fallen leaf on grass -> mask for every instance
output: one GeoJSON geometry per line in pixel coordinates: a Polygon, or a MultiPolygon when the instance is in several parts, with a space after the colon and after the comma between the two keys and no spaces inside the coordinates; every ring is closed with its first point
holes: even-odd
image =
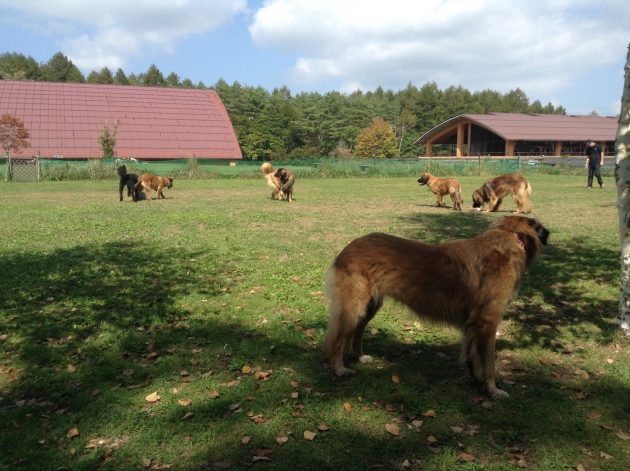
{"type": "Polygon", "coordinates": [[[471,462],[475,460],[475,458],[473,455],[466,453],[463,452],[458,454],[458,459],[463,462],[471,462]]]}
{"type": "Polygon", "coordinates": [[[92,391],[92,396],[96,396],[96,395],[100,394],[100,390],[98,389],[96,389],[92,391]]]}
{"type": "Polygon", "coordinates": [[[622,440],[630,440],[630,434],[628,434],[620,431],[616,433],[616,436],[622,440]]]}
{"type": "Polygon", "coordinates": [[[299,392],[295,392],[291,393],[291,398],[295,399],[299,398],[299,392]]]}
{"type": "Polygon", "coordinates": [[[276,438],[277,443],[281,445],[287,442],[288,441],[288,437],[286,436],[281,436],[276,438]]]}
{"type": "Polygon", "coordinates": [[[379,333],[378,329],[374,328],[371,329],[371,334],[373,335],[377,335],[379,333]]]}
{"type": "Polygon", "coordinates": [[[311,441],[315,438],[317,434],[313,432],[306,430],[305,430],[303,435],[305,439],[311,441]]]}
{"type": "Polygon", "coordinates": [[[605,460],[612,460],[615,458],[602,451],[601,453],[600,451],[600,457],[604,459],[605,460]]]}
{"type": "Polygon", "coordinates": [[[147,402],[154,403],[160,400],[161,399],[156,390],[156,392],[153,393],[146,396],[145,399],[147,402]]]}
{"type": "Polygon", "coordinates": [[[268,380],[271,374],[271,372],[257,371],[255,373],[255,379],[258,380],[268,380]]]}
{"type": "Polygon", "coordinates": [[[351,412],[352,411],[352,407],[351,404],[347,403],[344,403],[344,408],[347,412],[351,412]]]}
{"type": "Polygon", "coordinates": [[[427,442],[430,444],[436,443],[438,441],[437,438],[432,435],[431,435],[427,437],[427,442]]]}
{"type": "Polygon", "coordinates": [[[387,432],[395,436],[397,436],[400,434],[400,430],[398,426],[394,424],[386,424],[385,429],[386,427],[387,432]]]}
{"type": "Polygon", "coordinates": [[[185,420],[193,416],[195,414],[192,412],[188,412],[183,416],[182,420],[185,420]]]}
{"type": "Polygon", "coordinates": [[[434,410],[427,410],[423,415],[423,416],[428,417],[436,417],[436,414],[434,410]]]}
{"type": "Polygon", "coordinates": [[[186,407],[191,405],[192,404],[192,400],[191,399],[187,399],[185,400],[182,399],[178,400],[178,402],[181,406],[185,406],[186,407]]]}
{"type": "Polygon", "coordinates": [[[587,417],[592,419],[596,419],[602,417],[602,414],[599,413],[594,411],[590,411],[587,413],[587,417]]]}
{"type": "Polygon", "coordinates": [[[67,438],[72,438],[79,435],[79,432],[77,428],[73,428],[66,434],[67,438]]]}
{"type": "Polygon", "coordinates": [[[246,445],[251,441],[251,437],[247,436],[244,436],[241,441],[242,444],[246,445]]]}
{"type": "Polygon", "coordinates": [[[240,408],[240,403],[234,403],[227,406],[230,411],[234,411],[240,408]]]}
{"type": "Polygon", "coordinates": [[[406,459],[402,464],[401,466],[404,468],[410,468],[412,466],[410,462],[406,459]]]}
{"type": "Polygon", "coordinates": [[[196,366],[199,362],[200,361],[195,358],[192,358],[188,361],[190,361],[191,365],[196,366]]]}
{"type": "Polygon", "coordinates": [[[216,390],[211,393],[210,394],[210,398],[212,399],[216,398],[220,396],[218,392],[216,390]]]}
{"type": "Polygon", "coordinates": [[[423,421],[419,420],[413,420],[412,423],[413,426],[417,428],[421,427],[423,425],[423,421]]]}
{"type": "Polygon", "coordinates": [[[394,375],[396,374],[392,375],[392,381],[395,383],[400,383],[400,379],[399,379],[398,375],[394,375]]]}
{"type": "Polygon", "coordinates": [[[323,424],[319,424],[321,425],[318,425],[317,429],[320,431],[325,431],[329,430],[329,427],[323,424]]]}
{"type": "Polygon", "coordinates": [[[464,428],[463,427],[455,426],[450,426],[450,428],[454,433],[459,434],[463,432],[464,430],[464,428]]]}
{"type": "Polygon", "coordinates": [[[183,370],[180,372],[180,376],[184,377],[189,376],[189,372],[188,374],[187,370],[183,370]]]}
{"type": "Polygon", "coordinates": [[[250,366],[246,365],[244,366],[243,366],[241,371],[242,371],[243,374],[247,374],[251,373],[252,370],[250,366]]]}
{"type": "Polygon", "coordinates": [[[296,381],[290,381],[290,385],[294,388],[298,388],[299,387],[299,383],[296,381]]]}
{"type": "Polygon", "coordinates": [[[488,409],[492,408],[494,404],[492,402],[488,401],[484,401],[481,405],[482,408],[488,409]]]}
{"type": "Polygon", "coordinates": [[[142,460],[142,464],[145,468],[149,468],[151,465],[151,461],[153,461],[149,458],[143,457],[142,460]]]}
{"type": "Polygon", "coordinates": [[[541,356],[540,361],[543,365],[548,366],[551,364],[547,358],[546,357],[542,357],[541,356]]]}
{"type": "Polygon", "coordinates": [[[72,365],[70,363],[67,368],[68,373],[72,373],[76,372],[76,368],[72,365]]]}

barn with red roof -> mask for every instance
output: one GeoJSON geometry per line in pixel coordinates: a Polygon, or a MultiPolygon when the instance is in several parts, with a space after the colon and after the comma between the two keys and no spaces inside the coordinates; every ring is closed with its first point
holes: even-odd
{"type": "Polygon", "coordinates": [[[241,160],[242,155],[234,130],[224,106],[215,90],[209,90],[68,83],[59,83],[0,80],[0,115],[8,114],[20,118],[29,131],[31,147],[16,154],[26,156],[39,156],[43,158],[86,159],[102,157],[102,149],[97,140],[105,122],[112,130],[114,122],[119,121],[115,151],[117,157],[147,160],[180,159],[185,158],[241,160]]]}
{"type": "Polygon", "coordinates": [[[426,144],[426,157],[432,156],[434,145],[445,144],[447,149],[452,149],[450,154],[457,157],[472,156],[524,156],[539,155],[556,156],[584,154],[584,148],[587,138],[599,143],[608,155],[613,154],[618,124],[618,117],[589,116],[548,114],[488,113],[486,114],[462,114],[445,121],[431,129],[417,139],[414,144],[426,144]]]}

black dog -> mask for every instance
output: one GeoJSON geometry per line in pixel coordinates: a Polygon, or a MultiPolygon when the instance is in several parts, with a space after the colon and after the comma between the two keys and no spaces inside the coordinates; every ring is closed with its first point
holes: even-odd
{"type": "Polygon", "coordinates": [[[126,167],[127,166],[123,165],[119,167],[117,171],[120,177],[119,189],[120,197],[120,201],[123,202],[123,190],[125,186],[127,186],[128,196],[131,196],[134,202],[137,202],[139,198],[140,192],[135,186],[138,180],[138,175],[131,173],[127,173],[126,167]]]}

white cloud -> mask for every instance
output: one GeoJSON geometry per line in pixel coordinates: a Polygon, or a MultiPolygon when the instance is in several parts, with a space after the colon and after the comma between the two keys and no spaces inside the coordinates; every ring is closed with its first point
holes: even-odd
{"type": "Polygon", "coordinates": [[[331,79],[341,80],[341,88],[348,89],[358,82],[371,89],[379,85],[389,88],[403,87],[410,81],[420,85],[428,81],[436,81],[440,86],[461,85],[472,90],[493,89],[506,92],[519,86],[531,95],[550,96],[568,86],[574,78],[594,68],[614,63],[624,56],[628,40],[627,24],[630,14],[625,1],[603,1],[481,0],[426,0],[415,2],[404,0],[267,0],[255,14],[249,31],[255,45],[276,49],[299,56],[291,72],[295,83],[310,84],[331,79]]]}
{"type": "Polygon", "coordinates": [[[22,0],[18,2],[11,0],[0,0],[0,6],[10,7],[13,12],[23,13],[18,21],[28,27],[42,31],[51,30],[56,36],[65,31],[61,42],[64,53],[81,69],[87,71],[104,67],[121,67],[132,56],[138,56],[147,48],[158,48],[168,53],[173,52],[176,40],[215,29],[246,9],[246,0],[109,0],[97,3],[90,0],[22,0]]]}

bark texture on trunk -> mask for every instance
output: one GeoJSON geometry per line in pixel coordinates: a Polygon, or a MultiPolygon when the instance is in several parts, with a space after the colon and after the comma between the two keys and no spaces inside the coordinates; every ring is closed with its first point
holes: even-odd
{"type": "Polygon", "coordinates": [[[619,314],[617,324],[630,333],[630,45],[624,72],[624,82],[620,115],[615,147],[616,158],[615,175],[617,191],[619,227],[621,254],[621,277],[619,314]]]}

